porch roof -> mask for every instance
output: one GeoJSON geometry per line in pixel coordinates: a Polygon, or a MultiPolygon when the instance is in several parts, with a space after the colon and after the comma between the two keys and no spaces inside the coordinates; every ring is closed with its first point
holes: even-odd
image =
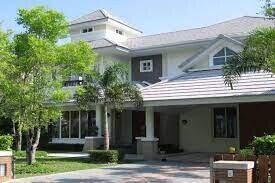
{"type": "Polygon", "coordinates": [[[145,103],[156,102],[162,101],[168,103],[175,100],[178,106],[181,102],[189,101],[185,104],[199,104],[204,103],[201,101],[205,101],[205,103],[222,103],[221,99],[227,102],[237,102],[230,99],[231,98],[249,97],[251,98],[264,97],[266,96],[275,98],[274,93],[275,95],[275,79],[272,75],[272,73],[263,72],[251,73],[244,74],[239,78],[238,82],[233,85],[233,90],[228,86],[225,85],[222,71],[219,69],[215,70],[205,70],[195,71],[184,73],[179,76],[163,81],[142,89],[142,93],[143,97],[145,103]],[[209,100],[212,99],[212,102],[209,100]]]}

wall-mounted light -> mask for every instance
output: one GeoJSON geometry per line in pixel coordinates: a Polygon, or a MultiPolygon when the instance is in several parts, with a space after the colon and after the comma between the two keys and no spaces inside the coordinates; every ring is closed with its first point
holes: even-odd
{"type": "Polygon", "coordinates": [[[181,122],[183,125],[187,125],[188,121],[186,120],[181,120],[181,122]]]}

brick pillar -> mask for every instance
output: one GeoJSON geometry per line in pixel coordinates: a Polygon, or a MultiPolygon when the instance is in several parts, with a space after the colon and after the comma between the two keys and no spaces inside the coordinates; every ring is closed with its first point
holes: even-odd
{"type": "Polygon", "coordinates": [[[0,182],[4,182],[9,180],[12,179],[12,152],[8,151],[0,151],[0,182]],[[3,176],[2,174],[3,172],[3,176]],[[3,168],[5,169],[2,169],[3,168]]]}
{"type": "Polygon", "coordinates": [[[252,183],[253,171],[254,166],[254,162],[252,161],[217,161],[213,163],[214,175],[214,182],[221,183],[225,182],[228,183],[252,183]]]}

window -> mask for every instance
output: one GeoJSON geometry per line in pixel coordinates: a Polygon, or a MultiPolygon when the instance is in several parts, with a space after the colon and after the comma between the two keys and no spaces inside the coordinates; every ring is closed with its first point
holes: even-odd
{"type": "Polygon", "coordinates": [[[224,48],[217,53],[213,56],[213,65],[215,66],[220,65],[224,65],[227,60],[231,57],[235,55],[236,55],[236,53],[230,49],[226,47],[227,48],[224,48]]]}
{"type": "Polygon", "coordinates": [[[70,122],[71,128],[71,138],[79,138],[79,111],[71,111],[71,124],[70,122]]]}
{"type": "Polygon", "coordinates": [[[6,165],[4,164],[0,164],[0,177],[5,177],[6,175],[6,165]]]}
{"type": "Polygon", "coordinates": [[[140,62],[140,72],[152,72],[153,70],[153,64],[152,60],[143,60],[141,61],[140,62]]]}
{"type": "Polygon", "coordinates": [[[235,107],[228,107],[224,108],[214,108],[213,113],[214,111],[214,137],[217,138],[236,138],[237,136],[237,111],[235,107]]]}
{"type": "Polygon", "coordinates": [[[87,28],[82,29],[82,31],[80,32],[84,33],[93,32],[94,31],[94,27],[91,27],[87,28]]]}
{"type": "Polygon", "coordinates": [[[64,138],[69,138],[69,130],[70,116],[70,112],[68,111],[65,112],[64,111],[62,116],[61,123],[61,137],[64,138]]]}
{"type": "Polygon", "coordinates": [[[96,127],[96,111],[92,110],[93,111],[87,111],[89,112],[83,111],[81,111],[81,138],[85,138],[87,136],[95,136],[95,134],[93,132],[94,127],[96,127]]]}
{"type": "Polygon", "coordinates": [[[123,31],[121,30],[116,29],[116,33],[122,35],[123,35],[123,31]]]}

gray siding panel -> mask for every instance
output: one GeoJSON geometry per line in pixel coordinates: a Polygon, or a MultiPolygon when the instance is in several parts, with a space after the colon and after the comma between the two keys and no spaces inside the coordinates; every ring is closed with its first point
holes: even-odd
{"type": "Polygon", "coordinates": [[[135,81],[146,81],[151,83],[155,83],[160,81],[159,77],[162,77],[162,55],[150,55],[152,56],[148,56],[136,57],[132,58],[132,80],[135,81]],[[140,61],[142,61],[143,60],[153,60],[153,71],[151,72],[140,72],[140,61]]]}

